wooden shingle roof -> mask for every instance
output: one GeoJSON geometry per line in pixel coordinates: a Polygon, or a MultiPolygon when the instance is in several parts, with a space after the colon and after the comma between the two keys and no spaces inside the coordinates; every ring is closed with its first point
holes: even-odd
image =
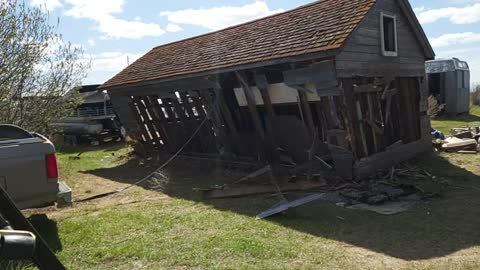
{"type": "Polygon", "coordinates": [[[322,0],[292,10],[196,37],[156,47],[115,76],[99,88],[104,89],[179,76],[198,73],[211,70],[218,70],[255,63],[260,63],[278,59],[327,51],[337,49],[341,47],[349,35],[376,2],[376,0],[322,0]]]}

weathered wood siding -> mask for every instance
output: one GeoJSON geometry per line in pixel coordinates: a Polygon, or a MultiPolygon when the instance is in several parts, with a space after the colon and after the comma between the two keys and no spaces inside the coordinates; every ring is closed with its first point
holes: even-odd
{"type": "Polygon", "coordinates": [[[426,59],[424,51],[414,33],[411,25],[395,0],[379,0],[376,4],[347,40],[343,50],[336,58],[336,64],[338,76],[342,78],[348,78],[358,76],[368,77],[388,75],[408,77],[409,76],[424,76],[425,70],[424,63],[426,59]],[[383,12],[388,15],[395,15],[397,23],[398,57],[387,57],[382,55],[381,42],[380,15],[383,12]]]}

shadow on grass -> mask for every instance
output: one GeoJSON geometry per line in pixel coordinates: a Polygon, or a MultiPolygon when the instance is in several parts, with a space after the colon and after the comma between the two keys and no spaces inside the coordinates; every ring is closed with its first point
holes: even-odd
{"type": "Polygon", "coordinates": [[[57,152],[63,154],[76,154],[89,152],[101,150],[104,152],[108,152],[115,151],[125,148],[125,143],[123,142],[118,142],[110,141],[112,142],[107,142],[103,143],[99,146],[94,146],[86,144],[86,145],[75,146],[71,146],[61,145],[57,146],[57,152]]]}
{"type": "MultiPolygon", "coordinates": [[[[472,187],[475,183],[480,187],[480,181],[478,176],[466,170],[453,165],[441,157],[432,154],[418,160],[424,167],[440,178],[448,179],[451,185],[443,193],[441,199],[419,204],[415,209],[395,216],[383,216],[368,212],[349,210],[326,204],[313,204],[290,211],[285,215],[274,217],[270,221],[295,230],[317,236],[332,239],[394,257],[407,260],[419,260],[445,256],[461,250],[480,245],[480,192],[472,187]]],[[[178,161],[167,170],[169,179],[154,190],[179,198],[204,203],[223,211],[230,211],[253,217],[278,201],[271,196],[257,196],[245,198],[216,200],[204,200],[199,194],[194,192],[192,188],[206,188],[214,184],[222,184],[237,179],[246,173],[230,172],[221,169],[215,164],[196,164],[190,161],[178,161]]],[[[84,172],[124,183],[132,183],[151,172],[155,168],[139,165],[138,161],[133,160],[123,165],[109,169],[102,169],[84,172]]],[[[148,185],[143,187],[149,189],[148,185]]]]}
{"type": "Polygon", "coordinates": [[[62,244],[59,238],[58,228],[56,222],[50,219],[44,214],[36,214],[29,217],[29,220],[38,232],[47,243],[50,248],[53,252],[57,252],[62,250],[63,248],[62,244]]]}

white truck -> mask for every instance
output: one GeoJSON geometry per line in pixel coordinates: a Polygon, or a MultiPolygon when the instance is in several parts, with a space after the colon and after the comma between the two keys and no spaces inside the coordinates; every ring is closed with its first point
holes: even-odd
{"type": "Polygon", "coordinates": [[[0,185],[10,196],[15,202],[20,209],[42,207],[57,204],[58,207],[63,207],[71,205],[72,201],[71,190],[65,182],[59,181],[58,174],[58,168],[54,145],[48,139],[41,135],[29,132],[16,126],[10,125],[0,125],[0,185]]]}

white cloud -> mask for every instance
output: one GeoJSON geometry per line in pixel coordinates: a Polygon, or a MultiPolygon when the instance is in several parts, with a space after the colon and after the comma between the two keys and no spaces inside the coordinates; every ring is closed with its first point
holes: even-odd
{"type": "Polygon", "coordinates": [[[118,52],[105,52],[97,54],[91,55],[92,63],[91,72],[119,72],[127,67],[127,62],[132,63],[142,56],[144,54],[137,54],[118,52]]]}
{"type": "Polygon", "coordinates": [[[418,16],[420,23],[424,24],[433,23],[441,19],[447,19],[451,22],[455,24],[470,24],[480,22],[480,3],[476,3],[462,8],[452,7],[443,8],[437,9],[433,9],[420,12],[418,16]]]}
{"type": "Polygon", "coordinates": [[[179,24],[187,24],[194,25],[213,30],[222,29],[234,25],[270,15],[284,11],[280,9],[271,11],[266,2],[258,0],[253,3],[242,6],[227,6],[208,8],[179,10],[177,11],[165,11],[160,13],[160,16],[166,17],[170,23],[179,24]]]}
{"type": "Polygon", "coordinates": [[[64,0],[72,6],[64,14],[77,18],[102,19],[98,17],[106,16],[110,16],[115,13],[121,13],[123,10],[124,0],[69,0],[64,0]]]}
{"type": "Polygon", "coordinates": [[[465,33],[461,33],[445,34],[436,38],[431,38],[430,41],[433,47],[444,47],[456,45],[461,45],[473,43],[478,42],[480,42],[480,33],[466,32],[465,33]]]}
{"type": "Polygon", "coordinates": [[[415,7],[414,10],[415,13],[418,14],[421,12],[423,12],[425,9],[425,7],[423,6],[419,7],[415,7]]]}
{"type": "Polygon", "coordinates": [[[83,83],[86,84],[101,84],[105,82],[116,74],[122,70],[127,67],[127,62],[132,63],[142,56],[143,54],[128,53],[112,51],[113,52],[105,52],[91,55],[84,60],[91,63],[91,67],[90,72],[88,76],[83,83]]]}
{"type": "Polygon", "coordinates": [[[99,31],[105,34],[107,38],[124,38],[137,39],[148,36],[159,36],[165,34],[165,30],[162,29],[159,24],[151,23],[147,23],[135,21],[129,21],[121,19],[114,18],[113,16],[107,16],[98,21],[99,25],[98,26],[99,31]]]}
{"type": "Polygon", "coordinates": [[[91,47],[95,46],[96,44],[95,40],[93,39],[88,39],[87,42],[91,47]]]}
{"type": "Polygon", "coordinates": [[[38,6],[36,7],[46,8],[46,10],[51,11],[52,11],[60,7],[62,7],[62,2],[61,4],[60,0],[31,0],[31,2],[30,2],[32,6],[38,6]]]}
{"type": "Polygon", "coordinates": [[[178,32],[183,30],[179,25],[171,23],[169,23],[166,28],[166,31],[171,32],[178,32]]]}
{"type": "Polygon", "coordinates": [[[139,21],[138,18],[132,21],[117,18],[112,14],[118,14],[123,12],[124,0],[65,0],[71,7],[64,13],[68,16],[76,18],[86,18],[95,21],[97,24],[96,30],[97,30],[105,35],[100,38],[104,39],[115,38],[124,38],[137,39],[148,36],[159,36],[164,34],[166,32],[157,23],[147,23],[139,21]]]}

